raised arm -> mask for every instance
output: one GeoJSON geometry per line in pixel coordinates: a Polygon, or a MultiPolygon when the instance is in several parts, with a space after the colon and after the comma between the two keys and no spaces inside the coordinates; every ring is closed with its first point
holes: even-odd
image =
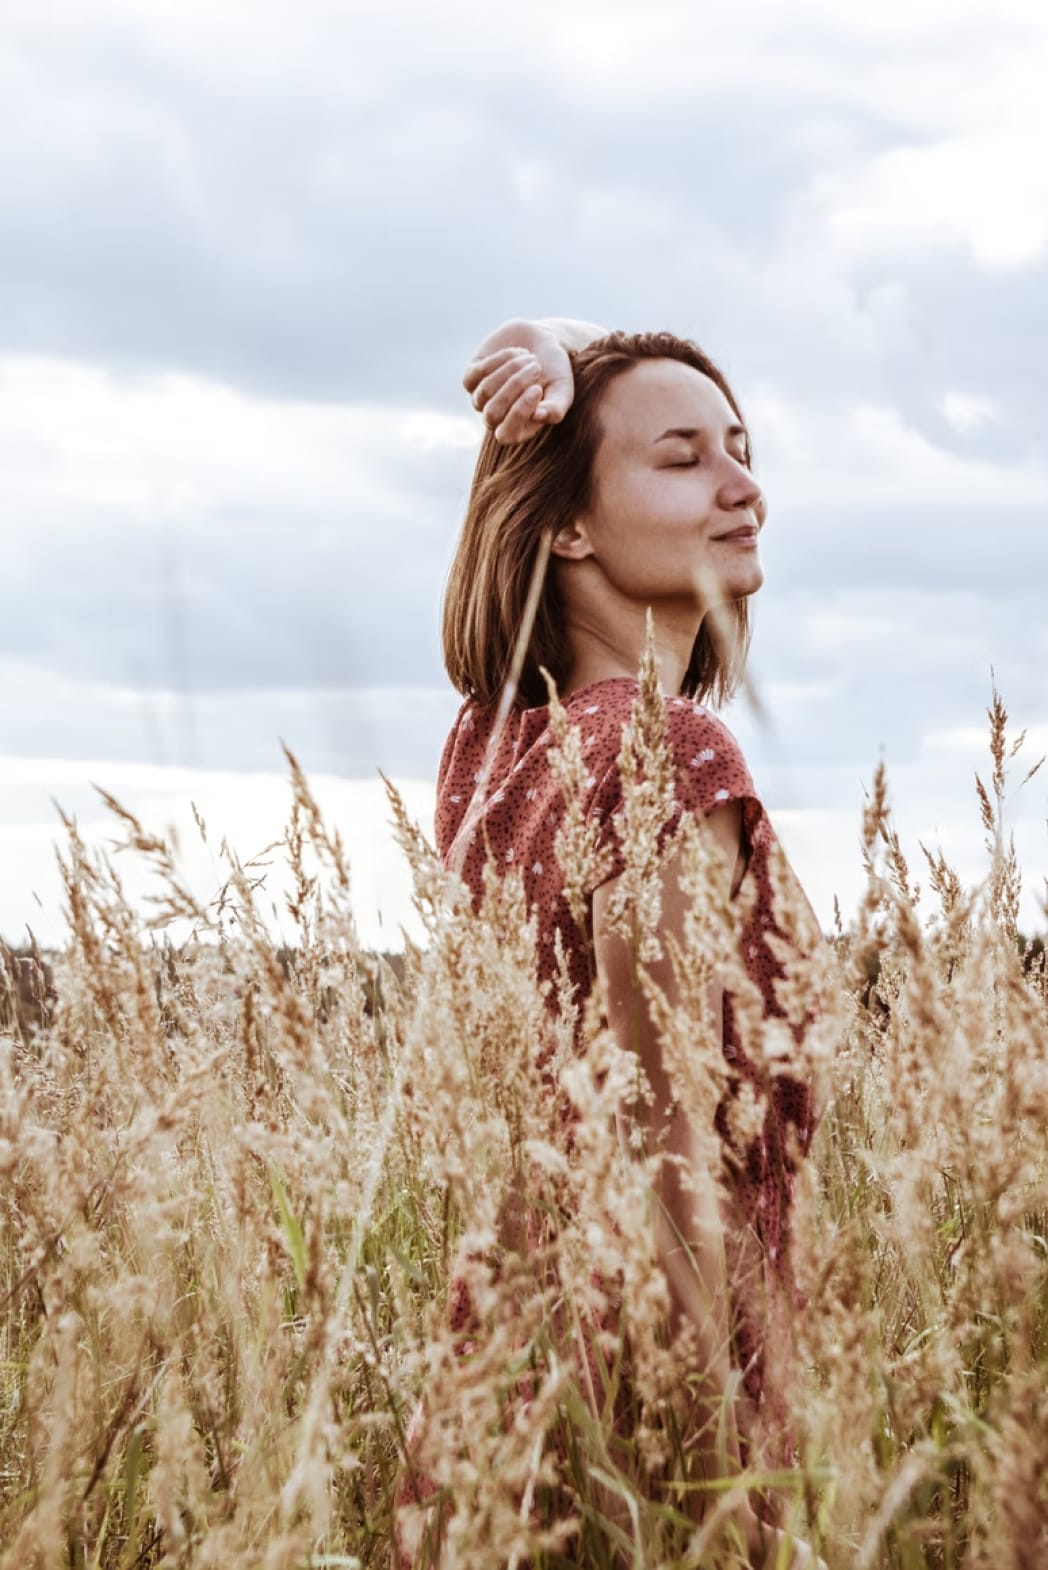
{"type": "Polygon", "coordinates": [[[498,440],[511,445],[528,440],[545,426],[563,418],[571,404],[574,387],[569,351],[581,349],[607,332],[595,324],[568,318],[527,319],[514,317],[497,328],[480,342],[464,372],[463,384],[498,440]]]}
{"type": "Polygon", "coordinates": [[[533,348],[536,340],[551,334],[561,346],[568,350],[577,350],[608,334],[608,329],[590,322],[572,318],[550,317],[538,319],[512,318],[484,338],[475,353],[475,358],[495,350],[507,347],[533,348]]]}

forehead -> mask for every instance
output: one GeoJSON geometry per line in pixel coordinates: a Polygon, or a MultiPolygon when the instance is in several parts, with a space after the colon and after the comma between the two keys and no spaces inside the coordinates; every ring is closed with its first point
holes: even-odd
{"type": "Polygon", "coordinates": [[[671,358],[638,362],[613,380],[604,391],[599,404],[599,418],[602,431],[602,446],[628,451],[647,449],[669,426],[690,426],[709,429],[717,434],[738,419],[723,392],[711,378],[689,365],[671,358]]]}

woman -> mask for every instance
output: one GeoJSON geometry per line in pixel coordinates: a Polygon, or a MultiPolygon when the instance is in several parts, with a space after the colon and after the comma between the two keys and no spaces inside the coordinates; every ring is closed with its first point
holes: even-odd
{"type": "MultiPolygon", "coordinates": [[[[693,1325],[702,1353],[708,1403],[726,1406],[728,1457],[745,1459],[747,1414],[766,1398],[761,1307],[738,1302],[731,1285],[767,1268],[788,1293],[789,1204],[796,1157],[807,1152],[817,1120],[810,1083],[780,1074],[771,1081],[743,1044],[731,993],[714,983],[709,994],[734,1092],[747,1080],[767,1093],[763,1129],[736,1157],[736,1189],[727,1206],[707,1166],[707,1143],[680,1112],[663,1059],[659,1032],[634,979],[633,956],[611,920],[623,860],[615,824],[623,788],[616,761],[635,696],[650,607],[675,778],[673,812],[664,834],[687,812],[704,819],[723,857],[726,896],[750,902],[741,937],[745,969],[759,990],[765,1017],[784,1017],[774,987],[785,972],[776,954],[772,863],[779,849],[734,738],[702,703],[731,695],[742,676],[749,635],[747,600],[763,582],[757,547],[767,505],[752,472],[749,435],[723,373],[694,344],[668,334],[610,335],[589,323],[508,322],[480,345],[463,378],[488,426],[444,603],[444,652],[450,679],[465,698],[442,753],[435,828],[441,859],[461,874],[479,901],[485,859],[518,868],[539,915],[539,977],[553,979],[558,928],[577,1002],[602,977],[610,1027],[641,1059],[654,1099],[633,1109],[648,1143],[659,1142],[689,1165],[690,1182],[671,1161],[661,1168],[655,1243],[669,1289],[672,1320],[693,1325]],[[553,846],[564,804],[546,758],[550,711],[542,667],[551,672],[570,721],[582,726],[588,764],[585,809],[607,854],[580,924],[566,900],[553,846]],[[731,1402],[733,1365],[743,1372],[745,1395],[731,1402]]],[[[687,905],[674,853],[660,869],[661,935],[682,936],[687,905]]],[[[736,1515],[758,1565],[775,1534],[745,1505],[736,1515]]],[[[673,967],[661,960],[649,972],[673,1002],[673,967]]],[[[732,1144],[728,1100],[717,1107],[717,1131],[732,1144]]],[[[792,1563],[813,1562],[801,1545],[792,1563]]],[[[708,1474],[712,1452],[697,1463],[708,1474]]]]}

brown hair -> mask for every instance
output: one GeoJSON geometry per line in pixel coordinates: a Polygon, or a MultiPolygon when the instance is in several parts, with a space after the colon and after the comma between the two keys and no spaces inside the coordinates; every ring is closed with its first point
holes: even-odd
{"type": "MultiPolygon", "coordinates": [[[[523,444],[504,445],[487,429],[479,453],[460,539],[447,581],[443,611],[443,647],[446,670],[455,689],[483,706],[496,705],[508,677],[536,559],[541,547],[589,503],[593,462],[602,433],[597,412],[601,394],[611,381],[642,359],[672,358],[692,366],[716,382],[742,424],[742,414],[723,372],[691,341],[666,332],[633,334],[614,332],[570,354],[574,377],[574,400],[565,418],[523,444]]],[[[717,703],[733,695],[741,680],[751,635],[746,599],[732,602],[723,617],[704,616],[680,690],[681,695],[717,703]]],[[[570,657],[557,582],[547,567],[519,682],[519,701],[529,706],[546,704],[549,696],[539,666],[546,666],[560,688],[568,672],[570,657]]],[[[747,441],[746,463],[752,467],[752,454],[747,441]]]]}

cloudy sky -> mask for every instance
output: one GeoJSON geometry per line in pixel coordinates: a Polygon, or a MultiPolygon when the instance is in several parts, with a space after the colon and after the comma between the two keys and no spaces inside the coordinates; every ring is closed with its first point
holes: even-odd
{"type": "MultiPolygon", "coordinates": [[[[791,854],[827,924],[836,892],[848,916],[861,882],[857,835],[864,788],[883,757],[905,846],[919,870],[919,840],[944,850],[971,880],[984,870],[972,771],[983,768],[992,667],[1015,725],[1030,732],[1014,773],[1048,749],[1048,16],[1041,0],[739,0],[726,7],[686,0],[545,0],[504,8],[469,0],[363,5],[305,0],[4,0],[0,44],[0,933],[60,936],[55,799],[97,835],[106,827],[89,782],[98,781],[159,827],[190,824],[190,800],[248,856],[279,835],[287,800],[278,737],[294,748],[349,839],[365,938],[395,944],[408,882],[389,840],[379,768],[400,783],[428,833],[439,750],[458,704],[439,659],[439,607],[482,428],[459,382],[472,347],[509,315],[577,315],[625,330],[666,328],[696,338],[728,371],[750,426],[769,507],[752,666],[771,724],[736,705],[726,713],[791,854]]],[[[1027,876],[1026,925],[1043,925],[1048,767],[1015,795],[1008,813],[1027,876]]],[[[200,846],[186,852],[204,886],[215,869],[200,846]]]]}

